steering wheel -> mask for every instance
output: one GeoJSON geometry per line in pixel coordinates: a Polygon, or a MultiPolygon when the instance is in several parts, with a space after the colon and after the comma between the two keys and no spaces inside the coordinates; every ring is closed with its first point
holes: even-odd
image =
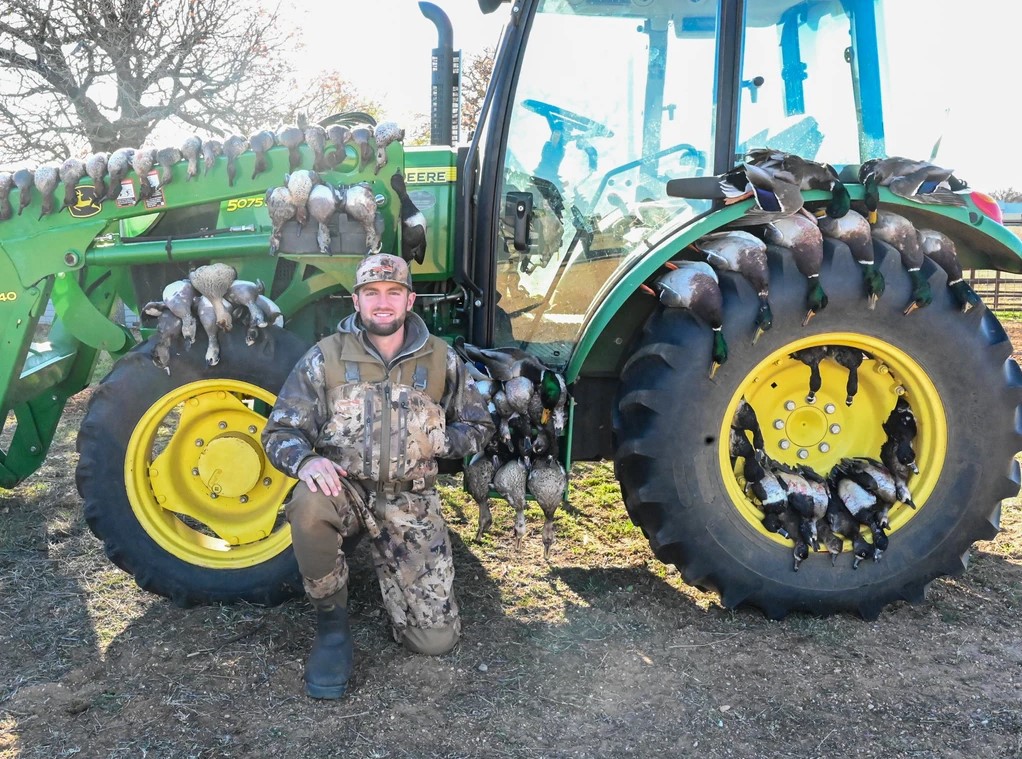
{"type": "Polygon", "coordinates": [[[581,136],[590,137],[612,137],[615,133],[604,124],[570,111],[545,102],[532,99],[527,99],[522,102],[523,107],[546,118],[552,132],[560,128],[568,130],[576,130],[581,136]]]}

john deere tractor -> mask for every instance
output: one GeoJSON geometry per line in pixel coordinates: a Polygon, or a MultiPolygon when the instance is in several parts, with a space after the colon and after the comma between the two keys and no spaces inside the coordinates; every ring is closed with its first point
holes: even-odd
{"type": "MultiPolygon", "coordinates": [[[[887,284],[873,309],[864,291],[862,267],[846,244],[827,237],[817,274],[827,301],[807,318],[807,280],[792,249],[768,245],[770,328],[754,340],[761,296],[739,273],[716,271],[723,313],[719,331],[685,303],[663,297],[663,275],[689,261],[705,261],[700,239],[736,225],[758,234],[759,187],[729,199],[716,191],[751,150],[765,148],[833,167],[855,210],[869,201],[952,240],[963,267],[1022,272],[1022,244],[997,221],[996,204],[961,185],[933,188],[956,202],[936,204],[858,182],[862,163],[893,154],[930,160],[944,107],[905,96],[920,59],[903,41],[928,37],[920,25],[954,26],[951,14],[886,0],[480,0],[481,10],[507,16],[479,126],[468,145],[386,146],[382,169],[352,142],[329,148],[321,180],[339,192],[364,183],[374,195],[381,249],[399,253],[405,230],[392,178],[400,172],[428,227],[425,259],[413,266],[419,312],[437,335],[483,347],[520,348],[563,375],[571,392],[570,414],[560,449],[562,461],[613,459],[628,515],[643,529],[658,559],[676,565],[687,583],[717,592],[726,607],[749,604],[776,618],[795,610],[821,614],[851,611],[871,618],[896,599],[919,600],[931,579],[963,571],[972,542],[996,535],[1000,501],[1019,491],[1010,466],[1020,445],[1017,420],[1022,378],[1003,328],[982,303],[964,313],[943,269],[927,258],[910,273],[895,248],[876,240],[874,266],[887,284]],[[824,480],[845,461],[878,458],[899,398],[911,411],[915,471],[883,515],[884,555],[853,561],[855,544],[879,540],[866,522],[793,566],[801,526],[772,526],[731,433],[746,406],[755,410],[757,459],[769,472],[814,472],[824,480]],[[858,355],[857,388],[849,406],[848,368],[831,358],[837,345],[858,355]],[[906,314],[921,279],[932,301],[906,314]],[[810,393],[812,350],[820,352],[818,389],[810,393]],[[724,362],[714,349],[721,337],[729,348],[724,362]]],[[[218,601],[281,602],[301,588],[281,506],[294,482],[268,464],[259,436],[278,388],[299,356],[351,311],[350,289],[367,237],[343,210],[328,220],[329,245],[318,245],[314,224],[284,223],[276,256],[270,254],[267,193],[294,171],[287,146],[266,151],[263,171],[251,146],[235,158],[231,181],[225,154],[191,180],[184,160],[159,181],[127,171],[118,197],[109,201],[88,176],[74,182],[70,206],[41,216],[41,192],[10,189],[11,217],[0,222],[0,406],[5,420],[0,483],[9,489],[31,475],[43,461],[67,399],[90,384],[101,351],[117,357],[113,368],[94,391],[78,437],[77,482],[89,524],[113,561],[145,588],[184,604],[218,601]],[[219,361],[210,366],[201,329],[193,347],[174,337],[166,367],[154,364],[155,324],[143,319],[143,343],[110,317],[122,303],[137,313],[193,269],[214,262],[232,265],[240,279],[261,282],[284,319],[246,342],[245,328],[221,333],[219,361]],[[44,342],[37,326],[49,303],[57,314],[44,342]],[[142,203],[140,180],[159,185],[142,203]]],[[[803,190],[797,204],[813,215],[825,215],[841,188],[803,190]]],[[[299,146],[299,167],[311,170],[315,151],[299,146]]],[[[374,126],[351,116],[338,122],[351,131],[374,126]]]]}

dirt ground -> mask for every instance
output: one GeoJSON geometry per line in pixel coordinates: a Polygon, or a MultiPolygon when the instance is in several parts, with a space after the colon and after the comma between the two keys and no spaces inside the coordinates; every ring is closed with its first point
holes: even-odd
{"type": "MultiPolygon", "coordinates": [[[[724,611],[715,597],[684,586],[676,570],[658,563],[626,517],[608,465],[578,465],[573,474],[572,506],[559,517],[557,543],[549,566],[542,559],[539,509],[530,509],[530,532],[520,554],[510,542],[511,513],[498,501],[493,534],[475,543],[475,509],[455,486],[444,491],[455,545],[465,638],[451,654],[437,658],[414,657],[391,642],[365,547],[353,556],[351,604],[358,670],[348,698],[336,703],[314,702],[303,695],[301,667],[312,637],[313,611],[300,599],[272,609],[245,606],[180,608],[140,590],[108,561],[84,523],[74,481],[74,435],[86,401],[74,398],[45,467],[14,491],[0,491],[0,759],[71,757],[553,757],[695,756],[708,757],[1022,757],[1022,504],[1005,501],[999,537],[976,545],[965,576],[934,581],[923,604],[890,606],[874,623],[847,616],[820,619],[796,614],[774,623],[752,610],[724,611]]],[[[1022,327],[1008,325],[1022,346],[1022,327]]]]}

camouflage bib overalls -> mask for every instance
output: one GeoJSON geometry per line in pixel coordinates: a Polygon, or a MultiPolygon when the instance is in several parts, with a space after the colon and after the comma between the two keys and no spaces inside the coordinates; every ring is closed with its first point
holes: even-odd
{"type": "MultiPolygon", "coordinates": [[[[362,495],[379,532],[370,545],[384,603],[391,619],[396,639],[415,651],[440,654],[454,646],[461,632],[457,604],[453,592],[454,570],[450,539],[434,486],[437,472],[436,458],[445,447],[445,412],[438,402],[444,391],[447,362],[447,345],[431,335],[423,346],[409,355],[397,357],[389,370],[354,334],[332,334],[317,345],[322,352],[329,420],[321,429],[314,449],[346,469],[349,481],[358,484],[355,497],[362,495]]],[[[311,492],[304,483],[298,483],[286,508],[293,543],[308,595],[313,602],[346,603],[348,567],[340,545],[341,538],[356,535],[363,527],[351,494],[344,490],[336,497],[311,492]]]]}

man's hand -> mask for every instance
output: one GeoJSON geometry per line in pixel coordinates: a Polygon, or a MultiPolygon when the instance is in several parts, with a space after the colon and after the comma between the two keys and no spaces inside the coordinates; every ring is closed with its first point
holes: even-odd
{"type": "Polygon", "coordinates": [[[324,457],[318,456],[309,459],[301,466],[298,472],[298,478],[307,484],[311,492],[318,492],[317,486],[325,494],[332,497],[338,495],[340,491],[340,477],[347,477],[347,472],[339,465],[324,457]]]}

